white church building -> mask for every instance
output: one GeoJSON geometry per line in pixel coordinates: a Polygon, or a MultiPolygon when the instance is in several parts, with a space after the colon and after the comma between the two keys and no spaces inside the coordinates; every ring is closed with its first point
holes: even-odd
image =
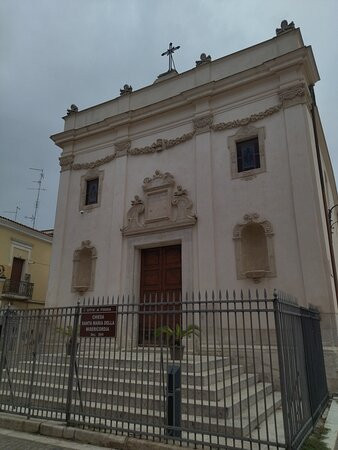
{"type": "Polygon", "coordinates": [[[337,278],[334,259],[338,243],[337,225],[330,227],[337,219],[338,196],[330,159],[315,101],[313,86],[320,79],[311,47],[304,45],[300,30],[284,21],[272,39],[215,60],[203,53],[192,69],[182,73],[171,70],[159,76],[154,83],[136,91],[126,84],[117,98],[80,111],[74,104],[67,112],[64,131],[51,137],[62,150],[60,159],[61,171],[47,302],[47,306],[75,305],[80,296],[92,297],[131,294],[141,299],[150,293],[184,292],[232,289],[279,289],[294,295],[302,306],[314,305],[331,320],[337,312],[337,278]]]}

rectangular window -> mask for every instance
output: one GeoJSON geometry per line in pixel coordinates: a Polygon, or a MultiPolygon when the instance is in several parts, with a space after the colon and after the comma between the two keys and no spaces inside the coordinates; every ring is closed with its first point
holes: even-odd
{"type": "Polygon", "coordinates": [[[90,205],[98,203],[98,194],[99,178],[94,178],[96,179],[87,180],[86,183],[86,198],[85,205],[90,205]]]}
{"type": "Polygon", "coordinates": [[[255,169],[260,168],[260,159],[259,150],[258,137],[252,139],[239,142],[236,143],[237,155],[237,162],[238,172],[242,172],[255,169]]]}

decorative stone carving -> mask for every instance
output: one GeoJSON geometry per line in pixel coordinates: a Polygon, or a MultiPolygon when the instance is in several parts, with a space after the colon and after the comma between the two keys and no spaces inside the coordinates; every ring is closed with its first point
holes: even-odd
{"type": "Polygon", "coordinates": [[[182,188],[183,187],[178,184],[177,189],[174,193],[172,201],[172,205],[177,207],[177,212],[175,220],[178,222],[180,221],[184,221],[188,218],[193,220],[197,218],[192,212],[193,204],[191,200],[188,196],[186,190],[182,188]]]}
{"type": "Polygon", "coordinates": [[[132,156],[144,154],[160,152],[167,149],[171,148],[177,145],[185,142],[193,138],[195,132],[190,132],[183,135],[174,139],[157,139],[154,143],[149,146],[142,147],[138,148],[137,147],[132,149],[128,150],[128,155],[132,155],[132,156]]]}
{"type": "Polygon", "coordinates": [[[72,167],[74,159],[74,155],[64,155],[59,158],[59,163],[61,168],[61,172],[68,170],[70,170],[72,167]]]}
{"type": "Polygon", "coordinates": [[[197,219],[192,210],[193,204],[186,190],[179,186],[175,189],[175,181],[173,175],[168,172],[163,173],[157,169],[153,176],[145,178],[143,182],[144,200],[137,196],[132,202],[132,206],[127,213],[127,223],[121,230],[124,236],[147,233],[195,225],[197,219]]]}
{"type": "Polygon", "coordinates": [[[140,199],[139,196],[135,195],[134,200],[130,201],[132,206],[129,210],[127,214],[127,224],[123,229],[124,231],[140,229],[145,225],[141,223],[139,217],[140,219],[141,214],[143,214],[145,209],[143,200],[140,199]]]}
{"type": "Polygon", "coordinates": [[[249,117],[232,121],[227,122],[223,122],[216,124],[212,125],[211,128],[214,131],[221,131],[227,129],[236,128],[244,126],[255,122],[263,119],[267,117],[280,111],[282,107],[282,103],[277,105],[269,108],[262,112],[250,115],[249,117]]]}
{"type": "Polygon", "coordinates": [[[67,108],[67,116],[71,115],[71,114],[79,112],[78,111],[78,107],[74,104],[72,104],[68,110],[67,108]]]}
{"type": "Polygon", "coordinates": [[[115,152],[103,158],[90,162],[73,164],[70,166],[65,166],[64,170],[72,169],[75,170],[92,169],[113,161],[117,156],[122,156],[126,150],[127,155],[134,156],[159,152],[172,148],[182,143],[190,141],[197,133],[212,130],[216,132],[234,128],[238,128],[263,119],[266,117],[279,112],[283,106],[283,104],[278,104],[278,105],[271,107],[264,111],[254,114],[249,117],[228,122],[222,122],[217,124],[213,124],[213,116],[211,115],[200,117],[193,119],[194,130],[176,138],[172,139],[158,139],[149,146],[132,148],[129,140],[124,141],[120,143],[115,144],[115,152]],[[118,149],[124,147],[120,154],[118,149]],[[122,147],[118,147],[121,143],[122,147]]]}
{"type": "Polygon", "coordinates": [[[125,84],[123,88],[124,89],[120,89],[120,96],[127,95],[127,94],[131,94],[133,90],[132,86],[127,84],[125,84]]]}
{"type": "Polygon", "coordinates": [[[211,57],[209,54],[208,56],[204,53],[203,52],[200,56],[200,60],[196,61],[196,66],[202,65],[203,64],[210,63],[211,61],[211,57]]]}
{"type": "Polygon", "coordinates": [[[281,101],[284,108],[298,104],[308,103],[310,106],[311,102],[311,97],[309,91],[304,83],[300,83],[296,85],[283,90],[279,91],[279,97],[281,101]]]}
{"type": "Polygon", "coordinates": [[[210,131],[213,121],[213,114],[209,114],[204,116],[198,117],[193,119],[193,123],[194,129],[197,134],[200,133],[210,131]]]}
{"type": "Polygon", "coordinates": [[[82,294],[88,291],[92,291],[94,286],[95,270],[96,265],[97,253],[96,249],[91,245],[91,241],[86,240],[82,242],[80,247],[74,251],[73,262],[72,290],[74,292],[78,292],[82,294]]]}
{"type": "Polygon", "coordinates": [[[155,187],[160,186],[174,185],[174,177],[169,172],[165,172],[164,175],[160,170],[156,170],[153,176],[151,177],[146,177],[143,181],[143,188],[145,191],[155,187]]]}
{"type": "Polygon", "coordinates": [[[115,143],[114,145],[116,153],[116,157],[118,157],[126,155],[130,149],[131,145],[131,141],[128,139],[115,143]]]}
{"type": "Polygon", "coordinates": [[[244,222],[237,224],[234,228],[233,233],[233,237],[235,244],[235,249],[237,276],[238,279],[251,279],[255,282],[259,282],[261,278],[268,277],[275,277],[276,273],[274,252],[273,243],[273,231],[271,223],[265,219],[261,219],[258,213],[245,214],[243,218],[244,222]]]}
{"type": "Polygon", "coordinates": [[[74,170],[93,169],[105,164],[108,163],[116,158],[116,153],[109,155],[105,157],[91,162],[73,164],[71,168],[74,170]]]}
{"type": "Polygon", "coordinates": [[[288,31],[295,29],[295,26],[293,21],[289,23],[288,22],[287,20],[283,20],[281,23],[280,28],[276,28],[276,34],[277,36],[282,34],[288,31]]]}

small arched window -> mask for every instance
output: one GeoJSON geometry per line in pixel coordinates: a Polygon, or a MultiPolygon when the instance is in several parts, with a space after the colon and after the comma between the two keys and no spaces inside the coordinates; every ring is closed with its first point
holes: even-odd
{"type": "Polygon", "coordinates": [[[84,292],[93,290],[94,284],[95,272],[95,268],[97,255],[95,247],[92,246],[90,241],[83,241],[80,248],[79,248],[74,251],[73,266],[72,290],[82,293],[84,292]]]}
{"type": "Polygon", "coordinates": [[[244,215],[244,223],[236,225],[233,236],[235,244],[237,275],[238,279],[250,278],[257,282],[260,278],[276,276],[272,237],[273,235],[271,223],[265,220],[259,220],[259,214],[244,215]]]}

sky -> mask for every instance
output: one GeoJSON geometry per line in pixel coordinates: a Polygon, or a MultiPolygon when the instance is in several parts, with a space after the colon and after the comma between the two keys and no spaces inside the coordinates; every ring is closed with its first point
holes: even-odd
{"type": "Polygon", "coordinates": [[[312,46],[321,78],[314,89],[336,177],[338,173],[338,125],[337,121],[338,91],[337,81],[338,65],[338,0],[100,0],[0,0],[0,215],[14,220],[15,215],[7,212],[13,212],[19,207],[17,221],[30,226],[37,192],[34,189],[40,173],[29,168],[44,169],[43,187],[35,227],[39,229],[53,228],[54,224],[59,177],[58,158],[61,150],[50,140],[50,135],[63,131],[63,117],[71,104],[75,103],[80,110],[117,97],[123,84],[131,84],[135,90],[153,83],[159,74],[167,70],[167,59],[161,56],[171,42],[182,47],[175,54],[176,69],[180,72],[193,68],[202,51],[215,59],[271,38],[283,19],[294,22],[301,30],[305,44],[312,46]]]}

